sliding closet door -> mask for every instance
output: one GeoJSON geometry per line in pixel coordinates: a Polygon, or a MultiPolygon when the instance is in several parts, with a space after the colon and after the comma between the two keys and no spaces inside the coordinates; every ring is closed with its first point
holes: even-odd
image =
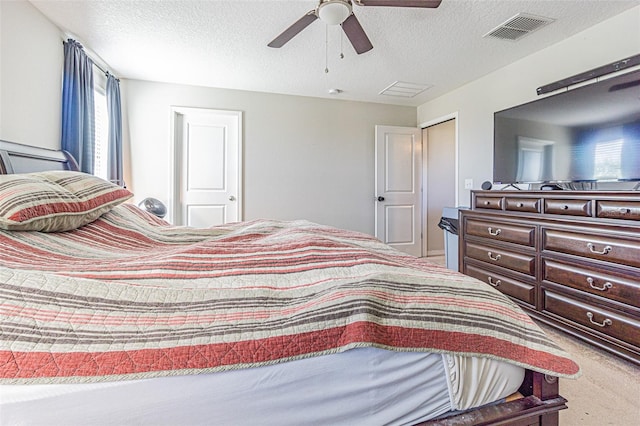
{"type": "Polygon", "coordinates": [[[437,227],[445,207],[456,207],[456,180],[455,176],[456,166],[456,121],[453,119],[425,128],[422,136],[423,144],[425,179],[424,190],[425,200],[425,228],[426,256],[437,256],[444,255],[444,245],[443,230],[437,227]]]}

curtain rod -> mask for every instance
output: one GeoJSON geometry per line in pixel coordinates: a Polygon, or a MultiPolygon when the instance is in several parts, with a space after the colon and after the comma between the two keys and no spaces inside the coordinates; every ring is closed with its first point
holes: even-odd
{"type": "Polygon", "coordinates": [[[91,60],[93,65],[106,75],[108,74],[113,75],[119,82],[119,78],[118,78],[111,72],[108,69],[106,70],[100,65],[97,62],[95,58],[96,57],[100,59],[101,62],[106,63],[100,58],[98,57],[100,56],[92,53],[94,52],[89,52],[89,51],[83,44],[72,37],[66,37],[68,38],[62,40],[63,46],[66,41],[67,43],[68,39],[70,39],[75,41],[80,44],[87,55],[91,60]]]}
{"type": "Polygon", "coordinates": [[[101,71],[105,74],[110,74],[110,72],[108,71],[106,71],[99,65],[94,61],[92,59],[92,65],[99,69],[101,71]]]}
{"type": "MultiPolygon", "coordinates": [[[[120,81],[121,80],[108,70],[105,71],[103,68],[94,61],[92,59],[92,65],[99,69],[99,70],[107,76],[110,75],[114,77],[116,81],[120,81]]],[[[91,58],[90,55],[89,57],[91,58]]]]}

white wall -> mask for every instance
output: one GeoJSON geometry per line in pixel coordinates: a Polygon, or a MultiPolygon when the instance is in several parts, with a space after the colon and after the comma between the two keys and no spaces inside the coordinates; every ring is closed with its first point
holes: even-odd
{"type": "MultiPolygon", "coordinates": [[[[320,222],[373,233],[373,128],[375,124],[416,125],[458,112],[459,168],[459,205],[469,204],[469,191],[464,189],[464,178],[472,178],[476,189],[483,180],[492,180],[493,112],[536,99],[535,89],[542,85],[640,52],[640,5],[568,39],[451,92],[418,108],[408,108],[363,103],[131,81],[122,81],[127,166],[135,163],[135,168],[126,172],[127,181],[139,199],[152,196],[168,201],[170,105],[195,106],[244,111],[245,219],[268,217],[287,219],[303,217],[320,222]]],[[[63,55],[61,31],[26,0],[0,1],[0,139],[59,150],[63,55]]]]}
{"type": "Polygon", "coordinates": [[[492,181],[493,147],[493,112],[537,99],[536,88],[549,83],[640,53],[640,5],[559,43],[501,69],[418,107],[418,123],[425,123],[458,111],[459,171],[458,205],[470,205],[470,191],[464,189],[464,178],[472,178],[476,190],[484,180],[492,181]]]}
{"type": "Polygon", "coordinates": [[[121,83],[126,119],[124,132],[125,148],[127,155],[125,178],[137,201],[150,196],[169,202],[170,186],[170,106],[181,106],[243,111],[244,191],[244,219],[268,218],[285,220],[302,218],[321,223],[368,233],[374,233],[374,126],[378,124],[408,126],[416,126],[416,108],[366,103],[168,84],[123,79],[121,83]]]}
{"type": "Polygon", "coordinates": [[[60,149],[61,117],[61,102],[63,59],[62,32],[29,3],[23,0],[15,1],[0,1],[0,139],[52,149],[60,149]]]}

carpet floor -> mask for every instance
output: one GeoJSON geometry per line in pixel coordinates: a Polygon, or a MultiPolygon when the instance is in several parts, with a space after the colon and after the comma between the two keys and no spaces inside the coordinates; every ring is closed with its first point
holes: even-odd
{"type": "Polygon", "coordinates": [[[581,366],[582,376],[575,380],[565,379],[560,379],[560,394],[568,400],[568,409],[560,411],[560,425],[567,426],[601,426],[605,425],[624,426],[633,426],[640,425],[640,367],[583,342],[563,332],[555,330],[545,325],[540,325],[555,342],[572,355],[575,361],[581,366]]]}
{"type": "MultiPolygon", "coordinates": [[[[546,333],[559,345],[573,356],[574,360],[581,366],[582,376],[574,380],[560,379],[560,394],[568,400],[568,409],[560,411],[560,426],[635,426],[640,425],[640,366],[630,363],[593,346],[583,342],[565,333],[541,324],[546,333]]],[[[427,260],[437,264],[444,265],[444,256],[428,257],[427,260]]]]}

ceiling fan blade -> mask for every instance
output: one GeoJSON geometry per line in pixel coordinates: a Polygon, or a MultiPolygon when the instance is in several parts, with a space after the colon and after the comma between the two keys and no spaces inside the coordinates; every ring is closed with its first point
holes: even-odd
{"type": "Polygon", "coordinates": [[[354,14],[351,14],[341,25],[344,31],[357,53],[361,54],[371,50],[373,46],[370,41],[364,30],[357,19],[354,14]]]}
{"type": "Polygon", "coordinates": [[[303,30],[318,18],[314,9],[305,15],[293,24],[268,44],[269,47],[276,48],[280,48],[295,36],[303,30]]]}
{"type": "Polygon", "coordinates": [[[442,0],[353,0],[353,4],[354,3],[361,6],[376,6],[399,7],[404,7],[427,8],[438,8],[442,0]]]}

